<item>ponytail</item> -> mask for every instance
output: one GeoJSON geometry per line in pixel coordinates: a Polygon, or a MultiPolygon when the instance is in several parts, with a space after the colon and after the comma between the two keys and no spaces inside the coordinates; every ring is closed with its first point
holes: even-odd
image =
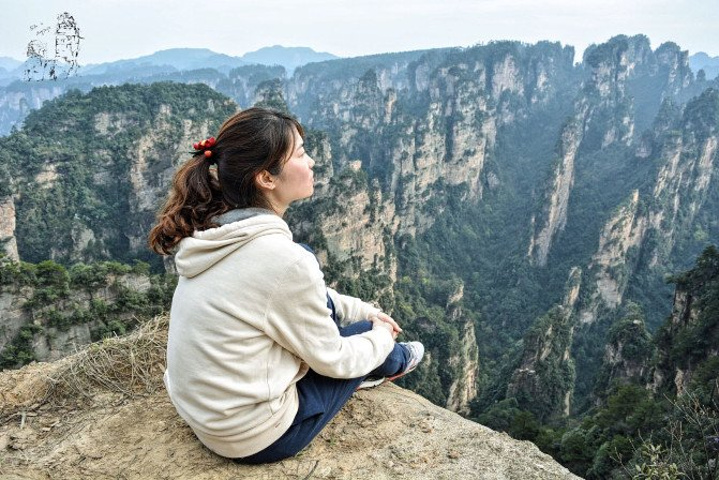
{"type": "Polygon", "coordinates": [[[160,211],[157,218],[157,223],[149,234],[149,244],[151,249],[157,253],[167,255],[171,254],[174,248],[183,238],[191,235],[196,230],[204,230],[215,226],[212,221],[214,217],[228,211],[229,207],[223,202],[219,183],[214,173],[210,171],[211,162],[200,152],[180,167],[174,176],[170,193],[164,206],[160,211]]]}

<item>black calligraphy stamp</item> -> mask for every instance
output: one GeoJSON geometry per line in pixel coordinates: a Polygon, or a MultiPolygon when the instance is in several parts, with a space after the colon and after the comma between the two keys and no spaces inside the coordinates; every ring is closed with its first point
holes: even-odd
{"type": "Polygon", "coordinates": [[[41,24],[29,27],[36,37],[27,44],[27,59],[23,78],[27,81],[57,80],[59,78],[67,78],[75,74],[79,68],[78,59],[81,39],[80,30],[73,16],[65,12],[57,16],[55,25],[46,27],[41,24]]]}

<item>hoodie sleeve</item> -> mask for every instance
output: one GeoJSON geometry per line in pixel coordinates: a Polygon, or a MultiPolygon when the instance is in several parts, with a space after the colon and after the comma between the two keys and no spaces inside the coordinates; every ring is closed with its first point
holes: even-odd
{"type": "Polygon", "coordinates": [[[283,280],[277,284],[277,288],[268,301],[265,318],[265,333],[278,343],[307,363],[313,370],[322,375],[335,378],[355,378],[365,375],[383,363],[394,346],[394,341],[390,333],[384,329],[375,329],[361,334],[348,337],[341,337],[327,307],[326,290],[322,273],[313,258],[309,255],[303,256],[286,270],[283,280]]]}
{"type": "Polygon", "coordinates": [[[331,298],[335,306],[337,315],[341,323],[341,327],[355,322],[368,319],[371,315],[379,313],[381,310],[366,302],[351,296],[340,294],[333,289],[328,287],[327,291],[331,298]]]}

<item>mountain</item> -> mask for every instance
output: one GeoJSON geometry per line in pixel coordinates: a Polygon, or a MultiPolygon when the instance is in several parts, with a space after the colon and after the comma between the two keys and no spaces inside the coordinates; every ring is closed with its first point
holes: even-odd
{"type": "MultiPolygon", "coordinates": [[[[596,405],[583,420],[563,433],[561,441],[553,444],[546,443],[542,449],[561,461],[566,466],[589,479],[608,479],[622,470],[641,472],[646,478],[682,475],[688,478],[717,478],[719,467],[714,460],[717,454],[714,444],[719,433],[719,411],[717,407],[717,387],[719,380],[719,264],[719,251],[712,245],[703,251],[691,269],[671,278],[675,291],[672,312],[653,335],[648,332],[642,308],[635,304],[628,304],[624,312],[612,324],[604,351],[599,377],[595,387],[596,405]]],[[[531,439],[539,440],[542,434],[537,432],[531,439]]]]}
{"type": "Polygon", "coordinates": [[[9,57],[0,57],[0,68],[4,70],[9,72],[19,67],[22,63],[22,62],[13,58],[9,57]]]}
{"type": "Polygon", "coordinates": [[[23,63],[10,57],[0,57],[0,87],[4,86],[14,81],[22,78],[22,71],[21,67],[23,63]]]}
{"type": "Polygon", "coordinates": [[[672,313],[655,335],[655,352],[649,351],[645,358],[651,359],[652,370],[644,378],[653,391],[677,397],[685,396],[690,392],[707,395],[717,394],[715,384],[719,373],[719,252],[715,246],[710,246],[699,256],[693,269],[672,277],[671,281],[676,285],[672,313]]]}
{"type": "Polygon", "coordinates": [[[237,109],[234,103],[202,84],[155,83],[149,86],[127,84],[121,87],[99,87],[84,96],[75,90],[61,98],[47,103],[42,109],[31,113],[21,131],[0,140],[4,150],[0,155],[1,174],[13,192],[7,201],[13,203],[16,217],[25,220],[16,224],[17,249],[22,260],[37,262],[50,258],[64,262],[100,260],[129,260],[146,257],[146,225],[151,222],[176,165],[183,159],[194,138],[205,138],[237,109]],[[11,173],[22,160],[22,169],[11,173]]]}
{"type": "Polygon", "coordinates": [[[96,75],[110,73],[118,74],[129,69],[136,69],[143,66],[168,67],[176,71],[185,71],[203,69],[213,69],[227,75],[232,69],[245,65],[256,64],[270,66],[281,65],[291,74],[298,67],[308,63],[329,60],[339,58],[331,54],[317,52],[307,47],[286,47],[275,45],[247,53],[240,57],[235,57],[214,52],[208,49],[196,48],[178,48],[159,51],[147,56],[95,65],[83,66],[81,75],[96,75]]]}
{"type": "Polygon", "coordinates": [[[126,333],[148,319],[169,307],[176,280],[175,276],[150,274],[149,264],[139,262],[129,265],[113,262],[76,263],[68,268],[49,260],[34,264],[13,261],[0,257],[0,316],[2,323],[0,334],[0,369],[11,369],[35,361],[46,361],[61,358],[76,351],[78,346],[126,333]]]}
{"type": "Polygon", "coordinates": [[[340,57],[324,52],[317,52],[307,47],[285,47],[278,45],[268,47],[264,47],[258,50],[244,54],[241,58],[248,63],[253,63],[271,66],[274,65],[282,65],[290,76],[297,67],[310,63],[336,59],[340,57]]]}
{"type": "Polygon", "coordinates": [[[242,107],[251,106],[255,101],[255,91],[258,85],[271,79],[284,78],[285,74],[284,68],[280,66],[247,65],[233,69],[226,75],[214,69],[204,69],[185,71],[176,71],[173,67],[161,66],[138,66],[134,65],[123,69],[117,74],[107,73],[98,75],[78,76],[50,81],[35,82],[13,81],[0,91],[0,134],[6,134],[19,126],[30,112],[39,108],[46,102],[73,90],[87,93],[95,87],[121,85],[128,83],[137,84],[150,84],[160,82],[173,82],[187,84],[204,84],[232,98],[242,107]]]}
{"type": "MultiPolygon", "coordinates": [[[[666,276],[686,268],[707,244],[717,244],[719,233],[715,212],[719,211],[717,83],[693,77],[684,51],[669,42],[652,51],[646,36],[618,37],[587,50],[582,65],[573,68],[569,54],[550,44],[497,43],[482,48],[420,53],[417,57],[383,56],[310,65],[297,70],[284,89],[290,109],[301,113],[304,121],[327,134],[326,144],[331,151],[333,178],[346,178],[315,197],[316,210],[296,211],[299,225],[307,225],[305,241],[325,246],[327,262],[357,276],[356,281],[341,280],[342,287],[378,297],[402,318],[415,318],[407,330],[428,344],[432,361],[406,384],[438,404],[470,409],[470,416],[511,431],[502,418],[528,415],[536,421],[562,425],[563,419],[583,415],[609,393],[595,391],[607,380],[600,375],[605,346],[622,338],[612,328],[633,303],[643,311],[642,328],[625,330],[646,340],[646,330],[655,331],[672,309],[672,289],[664,283],[666,276]],[[476,391],[459,404],[451,394],[475,380],[476,391]],[[331,217],[317,226],[310,219],[325,211],[339,212],[341,231],[331,217]],[[374,282],[365,281],[359,271],[370,272],[374,282]]],[[[628,379],[651,369],[643,357],[625,364],[628,379]]],[[[578,461],[575,472],[586,474],[587,466],[578,461]]]]}
{"type": "Polygon", "coordinates": [[[146,66],[157,67],[167,67],[173,71],[182,71],[202,69],[214,69],[226,74],[232,69],[250,63],[236,57],[216,53],[208,49],[194,48],[176,48],[159,51],[147,56],[95,65],[88,65],[81,68],[80,75],[96,75],[112,73],[120,74],[125,70],[142,68],[146,66]]]}
{"type": "Polygon", "coordinates": [[[704,70],[707,79],[712,79],[719,76],[719,57],[711,57],[703,52],[699,52],[689,57],[689,62],[690,66],[695,73],[699,73],[699,70],[704,70]]]}

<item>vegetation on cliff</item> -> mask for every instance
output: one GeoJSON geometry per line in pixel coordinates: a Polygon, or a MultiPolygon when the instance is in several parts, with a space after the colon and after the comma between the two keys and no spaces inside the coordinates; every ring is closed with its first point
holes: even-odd
{"type": "Polygon", "coordinates": [[[636,304],[630,306],[610,329],[606,352],[596,388],[596,402],[582,417],[565,419],[555,416],[547,423],[541,422],[543,412],[550,412],[549,408],[536,412],[541,407],[512,397],[496,404],[477,417],[479,421],[493,428],[506,431],[515,437],[532,441],[575,473],[588,479],[627,478],[672,478],[713,479],[719,472],[719,358],[716,351],[719,331],[719,249],[710,245],[698,258],[694,268],[672,278],[680,303],[675,303],[675,311],[652,337],[644,329],[644,315],[636,304]]]}
{"type": "Polygon", "coordinates": [[[10,170],[18,222],[15,234],[21,259],[32,263],[52,259],[60,262],[106,260],[130,262],[137,258],[156,262],[144,246],[145,231],[163,197],[155,191],[163,191],[180,158],[184,160],[190,144],[209,130],[215,131],[221,122],[236,109],[236,104],[205,86],[159,83],[148,86],[127,84],[119,87],[100,87],[85,95],[74,90],[29,115],[23,128],[0,140],[0,164],[10,170]]]}
{"type": "Polygon", "coordinates": [[[51,260],[46,260],[36,264],[10,261],[6,258],[0,258],[0,295],[14,299],[10,304],[3,303],[2,316],[17,316],[22,324],[0,324],[0,369],[16,368],[36,360],[46,360],[53,349],[55,356],[66,355],[79,346],[58,344],[58,338],[76,327],[88,328],[86,342],[127,333],[148,319],[168,309],[176,281],[176,277],[164,274],[151,274],[149,265],[140,261],[128,266],[117,262],[99,262],[88,264],[79,263],[66,267],[51,260]],[[46,358],[38,358],[38,351],[43,351],[46,358]]]}

